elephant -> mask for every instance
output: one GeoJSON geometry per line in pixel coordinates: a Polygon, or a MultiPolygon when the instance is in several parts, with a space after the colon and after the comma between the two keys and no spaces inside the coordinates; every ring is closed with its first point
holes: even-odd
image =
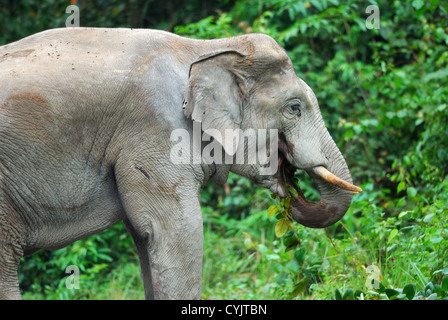
{"type": "Polygon", "coordinates": [[[78,27],[50,29],[0,47],[0,299],[21,299],[17,270],[20,258],[41,250],[56,250],[122,222],[133,239],[138,254],[146,299],[200,299],[203,256],[203,221],[199,198],[201,188],[210,180],[222,186],[231,172],[248,178],[255,184],[286,198],[288,184],[297,190],[299,196],[290,201],[291,215],[299,223],[310,228],[323,228],[335,223],[344,216],[351,203],[353,194],[362,191],[353,182],[345,160],[325,126],[314,91],[296,74],[286,51],[269,35],[254,33],[219,39],[203,40],[187,38],[166,31],[143,29],[78,27]],[[249,142],[242,134],[250,129],[268,131],[263,143],[277,148],[266,147],[270,162],[275,161],[277,171],[262,175],[259,170],[266,167],[266,162],[206,161],[186,161],[174,163],[172,149],[181,142],[171,134],[180,129],[192,135],[199,125],[200,143],[181,144],[196,154],[213,144],[216,158],[235,160],[238,150],[249,153],[249,142]],[[312,203],[306,200],[294,180],[294,172],[302,169],[313,179],[321,196],[320,202],[312,203]],[[226,134],[229,130],[235,133],[231,142],[226,134]]]}

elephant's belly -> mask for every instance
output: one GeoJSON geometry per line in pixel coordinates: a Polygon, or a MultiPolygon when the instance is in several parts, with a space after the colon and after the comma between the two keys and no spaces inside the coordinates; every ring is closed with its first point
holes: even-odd
{"type": "Polygon", "coordinates": [[[84,202],[75,206],[48,206],[43,208],[40,217],[35,217],[28,236],[28,247],[25,251],[32,252],[40,249],[55,250],[67,246],[75,241],[103,231],[123,219],[124,213],[118,196],[112,194],[90,197],[84,202]]]}

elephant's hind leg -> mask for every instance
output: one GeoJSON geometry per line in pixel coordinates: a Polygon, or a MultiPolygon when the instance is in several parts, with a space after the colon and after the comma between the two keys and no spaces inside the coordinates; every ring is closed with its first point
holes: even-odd
{"type": "Polygon", "coordinates": [[[18,261],[11,256],[8,251],[4,249],[4,244],[1,244],[2,248],[0,250],[0,299],[4,300],[7,299],[16,300],[21,299],[21,295],[19,287],[17,270],[18,266],[18,261]]]}
{"type": "Polygon", "coordinates": [[[23,255],[23,241],[24,233],[19,223],[14,223],[14,212],[8,209],[5,203],[0,203],[0,299],[21,299],[21,295],[19,287],[17,268],[19,264],[20,259],[23,255]]]}

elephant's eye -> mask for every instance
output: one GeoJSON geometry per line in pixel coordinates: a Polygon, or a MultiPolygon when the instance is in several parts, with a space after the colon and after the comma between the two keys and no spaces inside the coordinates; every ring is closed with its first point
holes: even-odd
{"type": "Polygon", "coordinates": [[[301,106],[299,104],[295,104],[291,106],[290,105],[290,109],[299,116],[301,116],[301,106]]]}

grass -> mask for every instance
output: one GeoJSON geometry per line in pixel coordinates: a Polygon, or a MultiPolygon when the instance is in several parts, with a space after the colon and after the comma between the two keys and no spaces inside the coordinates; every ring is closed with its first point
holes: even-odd
{"type": "Polygon", "coordinates": [[[363,298],[375,299],[404,298],[393,294],[392,289],[398,292],[411,283],[421,293],[419,299],[429,298],[424,291],[428,284],[434,284],[439,299],[446,298],[448,286],[447,250],[448,236],[448,210],[446,206],[446,191],[424,206],[416,206],[411,209],[395,207],[395,212],[387,211],[375,201],[376,195],[372,185],[364,185],[365,193],[355,196],[352,207],[342,221],[332,227],[328,231],[311,229],[296,225],[294,232],[299,239],[298,246],[286,252],[285,239],[276,238],[273,231],[275,219],[266,217],[266,210],[253,209],[257,211],[241,220],[225,217],[217,218],[211,210],[205,213],[206,229],[205,235],[206,239],[204,263],[204,279],[203,298],[208,299],[312,299],[321,300],[334,299],[336,290],[343,292],[350,290],[363,292],[363,298]],[[375,288],[371,284],[374,277],[378,281],[375,288]],[[391,296],[387,296],[384,289],[388,289],[391,296]]]}

